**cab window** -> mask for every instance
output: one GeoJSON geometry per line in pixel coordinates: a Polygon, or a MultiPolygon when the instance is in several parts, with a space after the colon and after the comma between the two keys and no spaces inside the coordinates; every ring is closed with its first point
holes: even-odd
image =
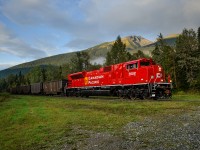
{"type": "Polygon", "coordinates": [[[130,70],[131,69],[135,69],[139,66],[138,65],[137,63],[132,63],[134,64],[128,64],[126,67],[126,69],[130,70]]]}
{"type": "Polygon", "coordinates": [[[149,66],[150,64],[150,62],[142,62],[141,60],[140,65],[141,66],[149,66]]]}

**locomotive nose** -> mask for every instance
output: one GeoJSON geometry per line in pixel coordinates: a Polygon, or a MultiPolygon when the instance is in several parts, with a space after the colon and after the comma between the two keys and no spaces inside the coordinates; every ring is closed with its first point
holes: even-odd
{"type": "Polygon", "coordinates": [[[163,68],[159,65],[155,65],[154,71],[155,77],[155,81],[153,82],[163,82],[161,83],[165,82],[165,77],[163,68]]]}

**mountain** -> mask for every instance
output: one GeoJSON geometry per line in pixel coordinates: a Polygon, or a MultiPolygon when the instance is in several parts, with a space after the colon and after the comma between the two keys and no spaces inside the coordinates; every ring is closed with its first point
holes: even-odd
{"type": "MultiPolygon", "coordinates": [[[[67,53],[51,56],[25,63],[17,65],[7,69],[0,71],[0,78],[6,77],[7,75],[12,74],[16,74],[20,71],[24,74],[28,72],[32,68],[35,66],[43,65],[43,66],[51,64],[51,65],[55,65],[57,66],[68,63],[75,54],[75,52],[70,52],[72,53],[67,53]]],[[[122,42],[126,44],[126,50],[130,52],[131,53],[135,53],[139,50],[143,51],[145,54],[150,55],[152,50],[154,49],[156,42],[153,42],[140,36],[128,36],[123,38],[122,37],[122,42]]],[[[103,64],[103,61],[105,61],[105,58],[107,53],[111,48],[113,44],[116,41],[112,41],[110,42],[106,42],[87,49],[82,51],[86,51],[89,53],[91,60],[92,63],[99,63],[103,64]]],[[[164,39],[168,42],[166,43],[174,44],[177,36],[173,35],[171,35],[164,39]]]]}
{"type": "MultiPolygon", "coordinates": [[[[136,53],[138,51],[134,51],[137,50],[135,49],[154,43],[140,36],[126,36],[128,37],[121,38],[122,42],[126,44],[126,50],[132,53],[136,53]]],[[[107,52],[111,50],[111,48],[115,41],[111,41],[113,42],[106,42],[93,47],[89,48],[86,50],[89,54],[91,58],[91,60],[94,60],[99,58],[99,57],[101,58],[106,57],[107,52]]]]}
{"type": "MultiPolygon", "coordinates": [[[[130,51],[132,53],[136,52],[136,51],[140,50],[145,54],[151,56],[151,53],[154,49],[156,44],[160,44],[157,42],[158,41],[151,43],[147,45],[145,45],[141,47],[139,47],[135,49],[130,51]]],[[[176,41],[177,37],[181,34],[170,34],[164,37],[163,38],[165,43],[170,46],[175,46],[176,41]]]]}

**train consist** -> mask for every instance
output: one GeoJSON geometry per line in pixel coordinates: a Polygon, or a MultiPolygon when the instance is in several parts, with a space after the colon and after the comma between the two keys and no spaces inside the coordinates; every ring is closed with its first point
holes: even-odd
{"type": "Polygon", "coordinates": [[[63,94],[67,96],[86,96],[84,97],[93,96],[117,96],[123,98],[127,98],[134,99],[138,98],[142,99],[146,98],[161,99],[167,99],[172,96],[171,91],[171,81],[169,77],[167,82],[163,68],[159,65],[155,64],[155,63],[152,59],[142,58],[140,59],[126,62],[109,66],[103,67],[98,70],[88,71],[84,71],[71,74],[68,75],[68,80],[52,81],[51,82],[37,83],[27,86],[26,85],[27,90],[23,90],[24,86],[20,87],[12,88],[11,91],[12,93],[25,94],[48,94],[46,95],[55,94],[63,94]]]}

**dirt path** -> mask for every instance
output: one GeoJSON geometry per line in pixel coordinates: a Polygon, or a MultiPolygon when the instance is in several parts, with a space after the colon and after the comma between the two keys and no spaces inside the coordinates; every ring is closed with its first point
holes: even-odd
{"type": "Polygon", "coordinates": [[[192,149],[193,150],[200,150],[200,106],[197,109],[190,112],[185,113],[181,114],[174,116],[176,115],[169,114],[167,118],[162,118],[156,121],[155,118],[145,118],[144,121],[138,122],[131,122],[122,128],[119,134],[116,135],[108,133],[97,133],[90,131],[75,130],[75,134],[84,135],[82,139],[75,143],[69,143],[69,142],[59,146],[56,146],[55,149],[72,150],[78,149],[79,150],[130,150],[137,149],[147,150],[151,149],[156,150],[166,150],[170,149],[186,150],[192,149]]]}

